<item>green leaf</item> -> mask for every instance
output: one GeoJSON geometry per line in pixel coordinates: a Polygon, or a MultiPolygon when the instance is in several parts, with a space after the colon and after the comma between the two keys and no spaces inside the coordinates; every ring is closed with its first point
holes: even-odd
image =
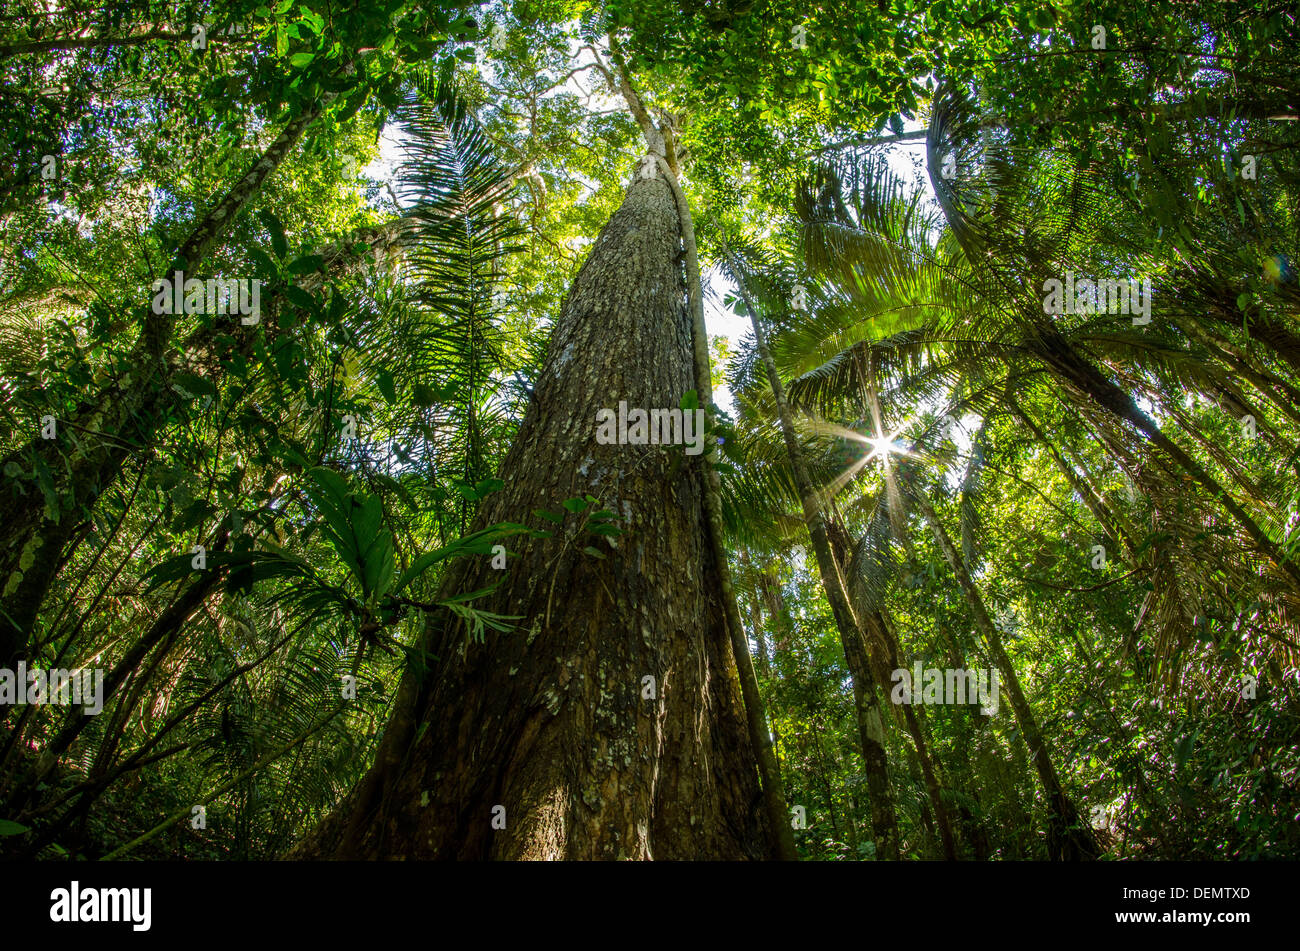
{"type": "Polygon", "coordinates": [[[214,384],[207,380],[194,374],[184,373],[177,373],[173,378],[173,383],[192,397],[207,395],[215,398],[218,392],[214,384]]]}
{"type": "Polygon", "coordinates": [[[383,595],[392,579],[395,561],[392,540],[383,523],[383,507],[378,495],[353,496],[351,500],[351,528],[358,553],[358,560],[361,570],[362,589],[367,598],[383,595]]]}
{"type": "Polygon", "coordinates": [[[412,399],[417,406],[428,408],[436,405],[438,398],[437,392],[433,388],[427,384],[422,382],[418,382],[414,384],[412,392],[412,399]]]}
{"type": "Polygon", "coordinates": [[[193,572],[192,564],[193,554],[186,553],[165,560],[144,575],[144,579],[147,583],[145,594],[150,593],[163,585],[182,579],[193,572]]]}
{"type": "Polygon", "coordinates": [[[315,54],[306,52],[299,52],[293,54],[289,59],[290,64],[295,67],[304,67],[310,64],[315,58],[315,54]]]}
{"type": "Polygon", "coordinates": [[[177,534],[184,535],[196,528],[214,511],[214,507],[206,499],[199,499],[188,505],[172,523],[172,531],[177,534]]]}
{"type": "Polygon", "coordinates": [[[259,248],[252,248],[250,252],[257,274],[262,280],[268,282],[275,279],[277,275],[277,268],[274,261],[266,252],[259,248]]]}
{"type": "Polygon", "coordinates": [[[361,555],[352,523],[352,510],[354,506],[363,504],[357,500],[340,474],[323,467],[314,467],[307,473],[315,484],[306,486],[308,496],[319,511],[324,522],[324,529],[333,546],[340,557],[360,581],[364,579],[361,555]]]}
{"type": "Polygon", "coordinates": [[[289,285],[284,288],[285,295],[291,303],[300,308],[312,312],[318,312],[319,308],[315,299],[310,293],[294,285],[289,285]]]}
{"type": "Polygon", "coordinates": [[[561,504],[567,511],[576,514],[580,513],[588,507],[589,503],[583,499],[579,498],[570,498],[563,501],[561,504]]]}
{"type": "Polygon", "coordinates": [[[364,104],[369,95],[370,91],[368,87],[363,87],[358,92],[345,101],[345,105],[335,121],[340,124],[346,122],[354,116],[364,104]]]}
{"type": "Polygon", "coordinates": [[[0,836],[7,836],[20,835],[30,831],[28,827],[13,821],[0,819],[0,836]]]}
{"type": "Polygon", "coordinates": [[[289,270],[292,274],[299,275],[304,275],[314,273],[322,268],[324,261],[323,257],[319,255],[306,255],[297,259],[289,265],[289,270]]]}
{"type": "MultiPolygon", "coordinates": [[[[501,523],[463,537],[446,546],[426,553],[418,558],[393,586],[392,593],[397,595],[413,580],[434,564],[447,558],[478,554],[490,554],[493,543],[499,539],[510,535],[527,533],[528,529],[524,526],[511,523],[501,523]]],[[[484,591],[458,596],[449,600],[454,602],[471,599],[493,589],[485,589],[484,591]]]]}
{"type": "Polygon", "coordinates": [[[288,249],[284,228],[278,217],[269,211],[264,210],[258,213],[259,219],[267,229],[271,237],[273,250],[278,258],[284,259],[288,249]]]}
{"type": "Polygon", "coordinates": [[[475,484],[474,488],[477,495],[480,500],[493,492],[497,491],[504,487],[504,481],[497,478],[490,478],[479,481],[475,484]]]}
{"type": "Polygon", "coordinates": [[[392,372],[386,369],[380,369],[376,376],[376,385],[380,393],[388,404],[393,405],[396,401],[396,391],[392,372]]]}

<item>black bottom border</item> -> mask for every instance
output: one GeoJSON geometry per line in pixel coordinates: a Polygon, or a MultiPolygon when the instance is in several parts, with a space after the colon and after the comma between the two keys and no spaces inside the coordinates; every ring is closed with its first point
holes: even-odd
{"type": "Polygon", "coordinates": [[[1220,943],[1289,925],[1294,909],[1296,863],[1123,863],[1073,865],[1021,863],[822,863],[776,864],[646,863],[463,864],[377,863],[55,863],[0,865],[9,936],[79,932],[129,942],[190,937],[211,940],[277,937],[375,942],[415,928],[433,942],[483,937],[537,941],[543,932],[563,938],[641,942],[654,934],[705,937],[723,929],[733,939],[750,930],[772,941],[781,922],[809,935],[839,931],[863,941],[920,939],[926,945],[1002,939],[1019,932],[1028,943],[1108,934],[1184,942],[1194,936],[1220,943]],[[88,889],[150,889],[148,931],[137,931],[131,922],[53,922],[61,888],[70,892],[74,880],[82,901],[88,889]]]}

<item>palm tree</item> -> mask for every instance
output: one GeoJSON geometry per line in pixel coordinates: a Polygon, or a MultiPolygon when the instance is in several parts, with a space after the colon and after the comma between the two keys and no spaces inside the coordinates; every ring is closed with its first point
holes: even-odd
{"type": "MultiPolygon", "coordinates": [[[[825,415],[864,397],[878,399],[875,371],[897,383],[888,395],[895,405],[906,400],[948,398],[947,412],[1012,413],[1042,437],[1026,410],[1024,391],[1049,376],[1088,400],[1064,407],[1082,422],[1104,429],[1115,455],[1165,496],[1175,495],[1177,485],[1136,464],[1127,423],[1218,500],[1281,571],[1295,577],[1280,548],[1205,467],[1163,433],[1150,418],[1082,353],[1096,353],[1128,383],[1142,381],[1238,484],[1258,500],[1264,494],[1173,405],[1171,380],[1196,382],[1204,390],[1239,407],[1247,404],[1222,363],[1205,369],[1174,341],[1119,328],[1102,314],[1076,321],[1063,332],[1040,319],[1008,271],[1044,273],[1045,248],[1059,252],[1088,209],[1093,188],[1084,172],[1036,155],[1032,164],[989,155],[983,161],[991,170],[962,206],[947,183],[935,182],[949,230],[932,243],[933,223],[917,212],[916,203],[898,202],[899,186],[876,168],[852,169],[849,184],[831,168],[810,182],[801,197],[801,260],[823,283],[817,307],[780,337],[782,353],[803,372],[790,383],[795,400],[825,415]],[[1042,192],[1070,197],[1057,217],[1042,192]],[[984,211],[997,209],[996,228],[984,211]],[[1034,254],[1021,253],[1024,243],[1032,243],[1034,254]],[[1027,221],[1018,235],[1013,223],[1027,221]]],[[[1055,462],[1130,560],[1135,555],[1132,535],[1051,441],[1045,441],[1055,462]]],[[[936,144],[962,125],[960,105],[941,95],[930,134],[933,170],[936,144]]],[[[1078,825],[1048,761],[1041,773],[1059,830],[1078,825]]],[[[1277,377],[1255,372],[1261,391],[1291,412],[1277,377]]],[[[1010,687],[1021,720],[1033,723],[1018,684],[1010,687]]],[[[994,628],[980,624],[994,654],[1004,657],[994,628]]],[[[978,590],[963,585],[979,618],[978,590]]],[[[877,414],[874,440],[888,439],[877,414]]],[[[1092,851],[1082,832],[1078,855],[1092,851]]],[[[1094,216],[1106,223],[1094,195],[1094,216]]],[[[931,528],[943,529],[930,509],[931,528]]],[[[934,442],[934,428],[920,439],[934,442]]]]}

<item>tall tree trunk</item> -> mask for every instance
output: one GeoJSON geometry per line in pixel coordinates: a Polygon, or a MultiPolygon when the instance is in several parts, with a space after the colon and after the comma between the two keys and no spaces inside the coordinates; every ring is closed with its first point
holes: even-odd
{"type": "Polygon", "coordinates": [[[532,404],[499,473],[506,487],[485,501],[476,524],[527,520],[534,509],[556,509],[562,499],[592,495],[623,518],[624,533],[600,560],[582,552],[599,538],[580,535],[575,515],[549,539],[526,540],[504,571],[494,571],[488,558],[457,562],[444,579],[438,598],[498,585],[475,606],[519,618],[517,629],[471,643],[463,622],[449,613],[433,613],[423,645],[436,660],[434,670],[410,665],[374,767],[342,807],[294,851],[299,856],[461,859],[731,859],[775,857],[775,839],[764,810],[706,524],[702,473],[665,447],[597,444],[594,423],[601,408],[677,407],[684,392],[695,389],[691,325],[679,255],[679,219],[672,192],[663,177],[637,178],[581,268],[555,326],[532,404]]]}
{"type": "MultiPolygon", "coordinates": [[[[932,806],[945,859],[954,862],[957,857],[949,809],[943,799],[942,788],[935,770],[924,731],[914,706],[910,704],[901,704],[902,714],[916,751],[928,797],[932,806]]],[[[901,669],[897,641],[892,631],[886,623],[881,610],[867,611],[859,610],[859,616],[863,617],[871,635],[871,642],[882,645],[887,653],[884,666],[890,671],[901,669]]]]}
{"type": "MultiPolygon", "coordinates": [[[[949,788],[958,788],[955,778],[958,773],[968,781],[961,791],[980,808],[978,788],[971,765],[970,751],[976,747],[976,736],[987,726],[980,721],[978,712],[967,704],[965,720],[958,719],[953,725],[960,731],[952,745],[957,758],[955,768],[946,769],[950,782],[949,788]]],[[[991,850],[989,838],[984,826],[971,811],[960,797],[955,804],[963,833],[973,852],[976,861],[984,861],[989,857],[991,850]]],[[[874,621],[881,627],[891,647],[895,670],[903,666],[898,646],[899,640],[892,621],[884,608],[880,608],[873,613],[874,621]]],[[[953,631],[948,627],[946,648],[950,667],[954,669],[969,669],[965,654],[953,631]]],[[[906,711],[911,711],[917,723],[917,734],[924,736],[923,717],[925,707],[911,704],[900,705],[906,711]]],[[[943,787],[938,778],[939,771],[935,770],[937,786],[943,787]]]]}
{"type": "MultiPolygon", "coordinates": [[[[869,662],[877,684],[889,685],[892,671],[900,668],[897,640],[884,622],[882,610],[867,603],[860,583],[850,582],[849,587],[852,606],[863,628],[864,660],[869,662]]],[[[919,719],[911,705],[900,705],[905,726],[912,739],[936,822],[935,826],[947,861],[955,861],[957,857],[948,810],[942,800],[941,790],[919,719]]],[[[836,505],[831,502],[832,515],[827,518],[828,535],[833,552],[841,565],[850,566],[852,560],[851,539],[836,505]]]]}
{"type": "Polygon", "coordinates": [[[975,621],[982,634],[1003,681],[1018,725],[1032,758],[1046,797],[1049,816],[1048,841],[1049,857],[1054,860],[1079,860],[1096,858],[1097,849],[1089,827],[1081,821],[1076,808],[1065,793],[1051,761],[1049,749],[1021,687],[1016,671],[1003,647],[1000,634],[987,612],[981,594],[968,573],[947,530],[923,492],[918,489],[914,497],[934,536],[944,558],[963,590],[975,621]]]}
{"type": "Polygon", "coordinates": [[[791,623],[788,610],[785,603],[780,583],[773,568],[764,568],[758,572],[757,578],[758,592],[766,608],[772,633],[773,651],[778,652],[789,650],[791,623]]]}
{"type": "Polygon", "coordinates": [[[828,536],[826,516],[811,480],[795,431],[784,389],[769,350],[764,329],[746,289],[739,268],[730,260],[740,294],[750,315],[757,349],[772,391],[787,452],[822,583],[840,636],[847,667],[852,678],[861,747],[871,804],[877,857],[889,859],[899,858],[899,836],[889,774],[878,686],[868,663],[863,630],[850,602],[840,565],[835,558],[828,536]]]}
{"type": "Polygon", "coordinates": [[[754,596],[748,599],[751,627],[753,631],[756,645],[756,669],[766,680],[770,680],[771,673],[764,622],[759,604],[761,598],[760,577],[762,572],[753,565],[748,550],[742,550],[738,559],[743,569],[753,580],[754,596]]]}
{"type": "MultiPolygon", "coordinates": [[[[755,638],[757,652],[756,656],[757,670],[766,682],[770,683],[772,678],[771,664],[768,652],[765,624],[759,602],[765,600],[763,596],[767,569],[759,570],[751,564],[748,551],[742,550],[740,557],[741,564],[754,578],[754,597],[750,599],[750,619],[755,638]]],[[[771,714],[769,724],[774,760],[779,765],[779,752],[781,740],[775,714],[771,714]]],[[[769,621],[774,620],[775,616],[769,614],[769,621]]]]}
{"type": "MultiPolygon", "coordinates": [[[[781,859],[794,862],[798,857],[791,827],[786,821],[787,809],[779,768],[765,719],[763,705],[740,614],[725,545],[720,478],[711,461],[714,454],[710,451],[702,458],[704,481],[704,508],[709,530],[708,537],[718,574],[721,598],[740,685],[750,740],[757,758],[765,805],[781,859]]],[[[711,367],[703,309],[703,296],[692,217],[687,199],[676,178],[677,166],[660,152],[657,161],[673,193],[680,221],[688,299],[692,322],[694,373],[700,403],[705,409],[705,419],[709,427],[716,425],[711,379],[711,367]]],[[[673,155],[670,132],[665,140],[669,156],[673,155]]],[[[647,134],[647,140],[653,152],[656,140],[647,134]]]]}

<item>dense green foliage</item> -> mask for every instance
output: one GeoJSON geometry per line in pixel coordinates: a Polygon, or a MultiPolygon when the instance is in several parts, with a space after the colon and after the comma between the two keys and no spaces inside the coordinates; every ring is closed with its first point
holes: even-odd
{"type": "Polygon", "coordinates": [[[901,856],[944,858],[936,805],[953,816],[957,858],[1047,858],[1049,803],[1024,734],[1036,732],[1103,858],[1279,858],[1300,853],[1300,19],[1286,3],[962,0],[490,2],[258,0],[172,5],[1,2],[0,13],[0,491],[0,643],[29,666],[107,670],[102,714],[56,705],[0,706],[0,854],[264,859],[284,852],[343,800],[372,761],[403,668],[458,662],[411,649],[421,624],[440,605],[467,619],[473,639],[520,636],[509,617],[475,610],[475,592],[437,601],[447,567],[583,514],[584,499],[472,533],[477,504],[513,475],[497,469],[528,406],[552,318],[646,149],[617,83],[625,74],[657,120],[672,130],[715,319],[762,321],[854,609],[868,624],[868,673],[850,670],[801,512],[798,479],[753,337],[713,338],[714,373],[733,396],[718,457],[737,589],[788,799],[808,820],[794,835],[804,858],[858,860],[877,854],[854,687],[879,697],[901,856]],[[894,668],[996,669],[1000,653],[1014,668],[1036,726],[1010,707],[919,703],[915,727],[891,698],[894,668]],[[152,285],[181,266],[195,275],[261,281],[260,320],[198,312],[158,322],[152,285]],[[1146,284],[1149,320],[1103,309],[1046,312],[1048,284],[1070,276],[1146,284]],[[925,157],[911,179],[884,157],[891,147],[925,157]],[[264,166],[266,173],[229,216],[212,214],[264,166]],[[277,137],[301,120],[300,135],[274,158],[277,137]]]}

